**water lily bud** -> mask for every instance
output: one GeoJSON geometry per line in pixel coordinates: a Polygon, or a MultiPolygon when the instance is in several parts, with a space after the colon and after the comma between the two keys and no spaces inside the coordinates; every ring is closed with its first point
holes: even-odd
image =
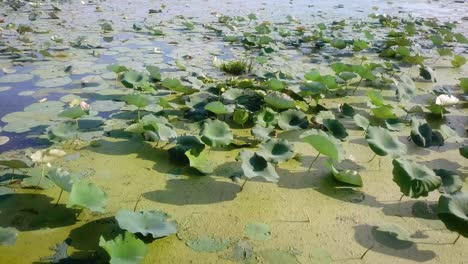
{"type": "Polygon", "coordinates": [[[81,101],[80,104],[81,109],[85,111],[88,111],[90,109],[90,105],[84,101],[81,101]]]}
{"type": "Polygon", "coordinates": [[[444,106],[448,106],[457,104],[459,101],[459,99],[452,95],[441,94],[443,95],[439,95],[436,99],[435,104],[444,106]]]}

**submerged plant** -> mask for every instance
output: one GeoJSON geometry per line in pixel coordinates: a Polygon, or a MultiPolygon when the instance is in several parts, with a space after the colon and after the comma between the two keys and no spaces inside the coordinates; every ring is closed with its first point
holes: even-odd
{"type": "Polygon", "coordinates": [[[253,66],[253,60],[248,61],[246,60],[233,60],[235,61],[224,62],[219,65],[220,69],[224,72],[234,75],[241,75],[247,73],[251,71],[253,66]]]}

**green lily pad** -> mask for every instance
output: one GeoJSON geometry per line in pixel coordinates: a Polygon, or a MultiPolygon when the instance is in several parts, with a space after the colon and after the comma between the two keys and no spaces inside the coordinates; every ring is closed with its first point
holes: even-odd
{"type": "Polygon", "coordinates": [[[61,168],[56,168],[51,170],[47,173],[47,178],[49,179],[56,185],[63,190],[67,192],[71,192],[72,187],[74,179],[75,181],[79,177],[61,168]]]}
{"type": "Polygon", "coordinates": [[[355,111],[353,107],[347,103],[343,103],[345,104],[340,105],[340,110],[343,115],[349,117],[354,117],[354,115],[356,115],[355,111]]]}
{"type": "Polygon", "coordinates": [[[356,125],[364,130],[367,130],[370,124],[369,120],[363,116],[359,114],[357,114],[353,116],[353,119],[356,125]]]}
{"type": "MultiPolygon", "coordinates": [[[[35,188],[33,189],[39,188],[43,190],[45,190],[50,188],[55,184],[47,178],[42,176],[42,168],[40,167],[35,167],[30,169],[29,169],[27,173],[29,177],[26,178],[21,181],[21,187],[26,188],[35,188]]],[[[45,170],[45,175],[47,174],[47,170],[45,170]]]]}
{"type": "Polygon", "coordinates": [[[140,94],[136,93],[132,94],[130,94],[123,97],[123,99],[127,104],[135,106],[139,108],[141,108],[145,107],[149,105],[149,100],[144,96],[140,94]]]}
{"type": "Polygon", "coordinates": [[[3,228],[5,227],[0,227],[0,245],[5,246],[5,245],[9,245],[10,246],[15,244],[16,243],[16,239],[18,235],[18,230],[14,229],[16,228],[9,227],[3,228]]]}
{"type": "Polygon", "coordinates": [[[69,199],[67,205],[68,208],[87,208],[94,212],[104,212],[104,208],[106,204],[108,199],[106,194],[98,187],[92,183],[88,183],[83,181],[74,182],[71,190],[69,199]]]}
{"type": "Polygon", "coordinates": [[[205,110],[209,111],[217,115],[219,115],[231,113],[233,112],[232,108],[227,107],[227,106],[219,101],[213,101],[215,102],[211,102],[205,105],[205,110]]]}
{"type": "Polygon", "coordinates": [[[52,88],[57,87],[64,86],[71,83],[72,81],[73,80],[68,77],[61,77],[57,78],[47,79],[42,79],[35,83],[36,86],[46,88],[52,88]]]}
{"type": "Polygon", "coordinates": [[[344,157],[344,151],[342,147],[340,142],[335,138],[320,130],[314,129],[307,131],[300,136],[305,142],[309,144],[316,149],[319,153],[329,157],[333,160],[340,162],[344,157]]]}
{"type": "Polygon", "coordinates": [[[459,151],[460,155],[464,156],[463,157],[468,159],[468,146],[463,146],[459,148],[459,151]]]}
{"type": "Polygon", "coordinates": [[[329,130],[335,138],[342,140],[346,139],[348,136],[348,132],[347,134],[346,129],[342,123],[335,119],[324,119],[323,121],[323,125],[327,128],[328,132],[329,130]]]}
{"type": "Polygon", "coordinates": [[[204,174],[209,174],[213,172],[214,170],[213,165],[210,159],[205,152],[203,152],[197,153],[197,151],[193,151],[193,155],[191,150],[189,150],[185,152],[186,157],[189,159],[189,163],[190,167],[194,168],[200,172],[204,174]]]}
{"type": "Polygon", "coordinates": [[[369,98],[371,103],[374,105],[378,107],[386,105],[385,104],[384,99],[382,95],[378,91],[372,90],[368,90],[366,93],[366,94],[369,98]]]}
{"type": "Polygon", "coordinates": [[[261,111],[257,113],[255,117],[256,123],[257,124],[264,127],[274,126],[277,124],[279,116],[278,113],[271,109],[271,108],[266,107],[261,110],[261,111]]]}
{"type": "Polygon", "coordinates": [[[9,168],[12,169],[19,169],[30,168],[33,164],[31,160],[26,158],[16,158],[0,157],[0,166],[4,166],[9,168]]]}
{"type": "Polygon", "coordinates": [[[161,211],[150,211],[134,212],[127,209],[120,209],[117,213],[115,217],[120,227],[121,228],[130,232],[134,234],[139,233],[145,236],[151,235],[154,238],[158,238],[168,236],[177,232],[177,223],[173,220],[169,220],[169,216],[165,213],[161,211]]]}
{"type": "Polygon", "coordinates": [[[207,120],[203,125],[200,133],[202,141],[206,144],[210,146],[215,147],[229,145],[233,140],[233,134],[228,124],[222,121],[216,120],[207,120]]]}
{"type": "Polygon", "coordinates": [[[366,135],[366,139],[369,146],[373,152],[380,156],[384,156],[389,155],[394,158],[399,157],[406,154],[407,149],[406,145],[402,143],[398,140],[396,136],[392,135],[389,131],[383,128],[379,127],[370,126],[367,131],[366,135]]]}
{"type": "Polygon", "coordinates": [[[413,97],[415,95],[416,91],[416,87],[413,81],[410,76],[406,75],[402,75],[400,78],[400,82],[397,85],[397,96],[400,100],[403,99],[409,99],[413,97]]]}
{"type": "Polygon", "coordinates": [[[249,113],[247,110],[240,108],[238,108],[234,110],[233,117],[232,117],[234,122],[240,125],[242,125],[246,123],[249,119],[249,113]]]}
{"type": "Polygon", "coordinates": [[[364,186],[363,185],[362,179],[361,177],[356,170],[339,170],[334,166],[332,161],[328,160],[326,164],[330,169],[335,179],[340,182],[360,187],[364,186]]]}
{"type": "Polygon", "coordinates": [[[149,73],[152,81],[160,81],[162,80],[161,75],[160,68],[155,66],[147,66],[146,69],[149,73]]]}
{"type": "Polygon", "coordinates": [[[412,129],[410,135],[411,140],[417,145],[421,147],[427,148],[433,146],[440,146],[444,145],[444,139],[441,133],[432,129],[429,125],[423,121],[418,120],[413,118],[412,123],[412,129]]]}
{"type": "Polygon", "coordinates": [[[262,223],[248,223],[247,225],[246,223],[244,230],[244,234],[247,238],[252,240],[263,241],[269,239],[271,236],[271,228],[269,225],[262,223]]]}
{"type": "Polygon", "coordinates": [[[30,74],[8,74],[1,77],[0,78],[0,83],[18,83],[28,81],[34,78],[34,75],[30,74]]]}
{"type": "Polygon", "coordinates": [[[458,68],[462,66],[466,63],[467,59],[464,56],[460,55],[456,54],[451,62],[452,66],[456,68],[458,68]]]}
{"type": "Polygon", "coordinates": [[[307,117],[303,112],[295,109],[290,109],[280,113],[278,120],[278,126],[282,129],[287,131],[294,130],[304,129],[308,127],[309,121],[308,123],[307,117]]]}
{"type": "Polygon", "coordinates": [[[67,122],[65,123],[59,123],[48,128],[48,136],[51,141],[61,141],[73,139],[77,138],[80,132],[78,130],[78,126],[74,123],[67,122]]]}
{"type": "Polygon", "coordinates": [[[465,237],[468,237],[468,193],[464,192],[460,192],[450,195],[443,194],[445,195],[440,196],[438,204],[438,216],[449,230],[456,232],[465,237]]]}
{"type": "Polygon", "coordinates": [[[436,189],[440,186],[442,182],[441,178],[436,175],[433,170],[430,169],[423,165],[421,165],[411,161],[400,159],[394,159],[392,163],[393,165],[393,180],[400,188],[400,190],[403,194],[412,198],[425,197],[432,191],[436,189]]]}
{"type": "Polygon", "coordinates": [[[238,160],[240,159],[242,163],[241,167],[244,173],[244,176],[250,179],[256,177],[262,177],[266,180],[270,182],[278,182],[279,177],[272,164],[267,161],[264,157],[254,152],[247,150],[243,150],[239,153],[238,160]]]}
{"type": "Polygon", "coordinates": [[[287,140],[283,139],[269,139],[260,144],[258,153],[269,161],[274,163],[278,163],[286,161],[292,158],[294,155],[293,145],[288,142],[287,140]]]}
{"type": "Polygon", "coordinates": [[[110,264],[134,264],[141,263],[145,257],[146,251],[146,247],[144,242],[136,238],[132,233],[126,232],[125,234],[117,236],[115,239],[106,241],[101,235],[99,242],[99,246],[105,249],[105,251],[111,256],[110,264]]]}
{"type": "Polygon", "coordinates": [[[274,135],[275,131],[274,127],[264,127],[259,125],[255,125],[252,129],[251,132],[255,139],[262,141],[270,139],[273,135],[274,135]]]}
{"type": "Polygon", "coordinates": [[[186,244],[192,249],[198,252],[215,253],[223,250],[227,248],[227,243],[224,241],[205,236],[196,239],[187,241],[186,244]]]}
{"type": "Polygon", "coordinates": [[[281,92],[275,91],[269,93],[263,98],[266,103],[274,108],[279,109],[287,109],[294,108],[295,106],[294,100],[288,95],[281,92]]]}
{"type": "Polygon", "coordinates": [[[81,117],[89,114],[89,111],[84,110],[79,106],[73,106],[75,107],[70,107],[64,110],[57,115],[60,117],[69,118],[73,119],[77,119],[81,117]]]}
{"type": "Polygon", "coordinates": [[[385,120],[385,124],[387,128],[388,129],[392,131],[400,131],[404,129],[405,128],[405,124],[401,122],[401,120],[397,118],[393,118],[395,119],[389,119],[385,120]]]}
{"type": "Polygon", "coordinates": [[[452,194],[457,192],[460,191],[463,186],[463,182],[461,179],[455,172],[443,169],[435,169],[434,171],[436,175],[440,177],[442,181],[439,191],[442,193],[448,194],[452,194]]]}
{"type": "Polygon", "coordinates": [[[381,119],[386,119],[397,118],[397,116],[393,113],[392,108],[391,106],[386,105],[375,108],[372,108],[371,110],[374,116],[381,119]]]}
{"type": "Polygon", "coordinates": [[[146,83],[148,82],[148,76],[136,71],[131,70],[129,71],[125,71],[122,75],[120,80],[123,85],[128,88],[137,88],[142,86],[146,83]]]}
{"type": "Polygon", "coordinates": [[[434,69],[428,66],[422,66],[419,68],[420,72],[420,76],[424,79],[433,82],[437,82],[437,80],[434,69]]]}
{"type": "Polygon", "coordinates": [[[178,92],[186,94],[193,92],[193,91],[191,88],[187,87],[180,82],[180,80],[173,78],[167,78],[163,80],[161,84],[162,86],[175,92],[178,92]]]}
{"type": "Polygon", "coordinates": [[[446,138],[446,141],[453,141],[457,143],[462,143],[464,142],[463,138],[458,135],[458,133],[447,125],[446,126],[445,124],[440,126],[440,131],[442,135],[442,136],[446,138]]]}

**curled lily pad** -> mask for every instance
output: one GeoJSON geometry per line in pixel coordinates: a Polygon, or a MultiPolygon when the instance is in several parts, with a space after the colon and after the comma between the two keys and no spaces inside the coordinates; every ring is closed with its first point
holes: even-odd
{"type": "Polygon", "coordinates": [[[332,160],[340,162],[344,157],[344,151],[341,145],[340,141],[324,132],[319,130],[314,129],[307,131],[300,136],[304,141],[314,147],[319,153],[327,156],[331,158],[332,160]]]}
{"type": "Polygon", "coordinates": [[[277,124],[279,116],[278,113],[271,109],[272,108],[265,107],[255,116],[256,122],[259,125],[265,127],[274,126],[277,124]]]}
{"type": "Polygon", "coordinates": [[[323,120],[323,124],[327,129],[327,130],[331,132],[334,137],[339,139],[342,140],[346,139],[348,137],[348,133],[346,132],[346,128],[344,127],[342,123],[335,119],[325,119],[323,120]]]}
{"type": "Polygon", "coordinates": [[[204,174],[209,174],[213,172],[214,170],[213,165],[209,158],[206,154],[205,152],[201,152],[189,150],[185,152],[186,157],[189,159],[189,163],[190,167],[194,168],[200,172],[204,174]]]}
{"type": "Polygon", "coordinates": [[[73,183],[73,180],[77,179],[78,177],[65,170],[61,168],[57,168],[50,170],[47,174],[47,178],[49,179],[56,185],[63,190],[67,192],[71,192],[72,187],[73,183]]]}
{"type": "Polygon", "coordinates": [[[456,232],[465,237],[468,237],[468,193],[464,192],[460,192],[450,195],[443,195],[439,198],[438,207],[438,216],[449,230],[456,232]]]}
{"type": "Polygon", "coordinates": [[[143,241],[137,239],[134,235],[129,232],[125,232],[125,233],[118,236],[115,239],[106,241],[101,235],[99,242],[99,246],[105,249],[105,251],[111,256],[110,263],[113,264],[137,264],[142,262],[145,256],[146,252],[146,247],[143,241]]]}
{"type": "Polygon", "coordinates": [[[385,119],[396,118],[397,116],[393,113],[392,109],[394,109],[390,106],[388,105],[384,105],[379,107],[373,108],[371,110],[374,116],[381,119],[385,119]]]}
{"type": "Polygon", "coordinates": [[[73,183],[68,202],[66,207],[73,208],[87,208],[94,212],[104,212],[104,208],[106,204],[108,199],[106,194],[98,187],[92,183],[88,183],[83,181],[78,181],[73,183]]]}
{"type": "Polygon", "coordinates": [[[130,70],[131,71],[126,71],[121,75],[121,79],[120,80],[123,85],[128,88],[137,88],[143,85],[148,82],[148,78],[147,75],[145,75],[136,71],[130,70]]]}
{"type": "Polygon", "coordinates": [[[255,139],[263,141],[269,139],[274,135],[275,131],[274,127],[264,127],[259,125],[255,125],[252,129],[251,132],[255,139]]]}
{"type": "Polygon", "coordinates": [[[364,130],[367,130],[370,124],[369,120],[363,116],[359,114],[357,114],[353,116],[353,119],[356,125],[364,130]]]}
{"type": "Polygon", "coordinates": [[[203,125],[200,133],[201,135],[201,140],[206,144],[213,147],[229,145],[233,139],[233,134],[231,130],[228,125],[224,122],[217,120],[207,120],[203,125]]]}
{"type": "Polygon", "coordinates": [[[400,81],[397,85],[397,93],[396,91],[397,96],[400,100],[403,99],[409,99],[413,97],[415,95],[416,91],[416,87],[413,81],[410,76],[406,75],[402,75],[400,81]]]}
{"type": "Polygon", "coordinates": [[[435,74],[435,70],[428,66],[422,66],[418,69],[420,70],[420,75],[423,79],[428,80],[432,82],[437,82],[437,79],[435,74]]]}
{"type": "Polygon", "coordinates": [[[396,136],[392,135],[389,131],[383,128],[379,127],[370,126],[367,131],[366,135],[366,139],[369,145],[373,152],[380,156],[384,156],[389,155],[394,158],[399,157],[406,154],[407,149],[406,145],[402,143],[398,140],[396,136]]]}
{"type": "Polygon", "coordinates": [[[16,228],[9,227],[3,228],[5,227],[0,227],[0,245],[13,245],[15,244],[18,233],[18,230],[14,229],[16,228]]]}
{"type": "Polygon", "coordinates": [[[272,164],[267,161],[264,157],[254,152],[247,150],[242,150],[239,154],[238,159],[240,159],[242,163],[242,167],[244,174],[244,176],[248,178],[261,177],[270,182],[278,182],[279,177],[272,164]]]}
{"type": "Polygon", "coordinates": [[[260,145],[260,150],[257,152],[264,157],[269,161],[274,163],[278,163],[286,161],[292,158],[294,155],[293,145],[288,142],[287,140],[283,139],[269,139],[260,145]]]}
{"type": "Polygon", "coordinates": [[[263,98],[266,103],[274,108],[279,109],[287,109],[294,108],[295,106],[294,100],[288,95],[281,92],[274,91],[269,93],[263,98]]]}
{"type": "Polygon", "coordinates": [[[337,181],[348,184],[360,187],[364,186],[363,185],[362,179],[358,172],[354,170],[339,170],[334,166],[332,161],[328,160],[326,164],[331,170],[332,174],[337,181]]]}
{"type": "Polygon", "coordinates": [[[460,178],[455,172],[443,169],[435,169],[434,171],[436,175],[440,177],[442,181],[441,186],[439,189],[440,193],[451,194],[460,191],[463,186],[463,182],[460,178]]]}
{"type": "Polygon", "coordinates": [[[423,165],[410,161],[402,159],[394,159],[392,163],[393,163],[393,180],[400,188],[400,190],[403,194],[412,198],[417,198],[423,196],[423,197],[428,196],[428,193],[436,189],[440,186],[442,182],[441,178],[436,175],[434,171],[430,169],[423,165]]]}
{"type": "Polygon", "coordinates": [[[306,129],[309,123],[305,114],[301,111],[294,109],[290,109],[280,113],[278,121],[278,126],[282,129],[288,131],[293,130],[306,129]]]}
{"type": "Polygon", "coordinates": [[[441,133],[432,129],[428,124],[422,121],[416,119],[412,119],[412,129],[410,135],[411,140],[417,145],[421,147],[441,146],[444,145],[444,139],[441,133]]]}
{"type": "Polygon", "coordinates": [[[150,235],[154,238],[164,237],[176,233],[177,229],[177,223],[173,220],[169,220],[169,216],[165,213],[161,211],[150,211],[134,212],[127,209],[120,209],[117,213],[115,217],[120,227],[121,228],[130,232],[134,234],[140,233],[144,236],[150,235]]]}

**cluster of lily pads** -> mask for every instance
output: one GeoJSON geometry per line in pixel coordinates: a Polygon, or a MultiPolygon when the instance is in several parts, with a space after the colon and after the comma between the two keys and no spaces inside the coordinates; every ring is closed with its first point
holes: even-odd
{"type": "MultiPolygon", "coordinates": [[[[300,131],[299,139],[313,147],[315,158],[304,168],[310,171],[318,164],[324,164],[337,182],[356,189],[365,185],[358,171],[346,168],[342,163],[347,157],[342,145],[350,138],[347,130],[351,127],[365,131],[362,136],[375,156],[392,158],[393,178],[403,195],[412,198],[425,197],[437,189],[441,194],[438,203],[438,216],[450,230],[468,238],[468,193],[462,192],[463,182],[456,173],[443,168],[433,169],[413,161],[407,155],[408,146],[399,140],[396,133],[410,129],[409,140],[420,148],[440,147],[450,140],[456,143],[463,158],[468,158],[468,147],[460,136],[449,125],[431,126],[425,119],[434,118],[442,122],[449,112],[468,91],[468,78],[461,78],[455,90],[433,90],[424,103],[415,102],[418,92],[414,81],[433,83],[438,81],[430,57],[439,56],[438,60],[448,60],[453,68],[461,68],[467,61],[457,48],[467,46],[468,40],[461,33],[457,33],[455,24],[417,18],[403,18],[384,15],[370,15],[374,22],[364,25],[358,22],[336,21],[329,24],[320,23],[311,28],[305,27],[291,16],[286,23],[259,22],[254,13],[245,17],[219,15],[217,22],[198,25],[188,20],[182,22],[185,31],[192,31],[202,26],[212,36],[233,46],[242,46],[245,50],[244,57],[219,63],[215,60],[213,67],[220,75],[215,77],[197,72],[188,72],[183,62],[176,61],[177,68],[187,74],[176,78],[155,65],[145,65],[144,69],[135,69],[119,64],[108,65],[107,69],[115,74],[116,82],[123,93],[113,100],[126,105],[120,109],[131,117],[118,128],[145,142],[154,142],[154,147],[166,151],[170,161],[177,166],[194,169],[199,174],[208,175],[214,173],[214,165],[210,158],[213,150],[241,149],[236,157],[246,181],[239,187],[241,191],[249,179],[260,177],[269,182],[278,182],[280,175],[276,172],[279,164],[298,157],[293,144],[280,136],[288,131],[300,131]],[[325,67],[305,70],[296,76],[274,66],[276,54],[285,49],[306,50],[306,55],[320,56],[325,67]],[[368,112],[344,101],[356,95],[367,97],[368,112]],[[329,98],[343,98],[343,103],[336,109],[320,103],[329,98]],[[179,119],[191,125],[188,131],[177,127],[179,119]],[[344,30],[350,27],[354,30],[353,39],[348,39],[344,30]],[[351,53],[353,62],[338,59],[351,53]],[[324,163],[315,163],[322,154],[328,159],[324,163]],[[387,99],[382,95],[392,91],[395,98],[387,99]]],[[[83,118],[94,115],[93,106],[80,99],[68,100],[67,108],[62,109],[63,104],[48,103],[60,109],[56,119],[47,123],[46,137],[58,145],[45,150],[40,150],[23,159],[5,157],[0,160],[0,166],[14,170],[27,170],[30,177],[20,180],[11,179],[8,185],[18,180],[23,188],[44,189],[54,184],[61,189],[58,204],[63,191],[69,193],[68,207],[103,212],[108,198],[104,191],[89,181],[62,168],[53,167],[50,163],[66,154],[56,146],[66,147],[90,139],[81,136],[83,132],[98,131],[90,144],[98,144],[95,137],[101,138],[106,136],[101,126],[84,122],[83,118]]],[[[115,216],[120,228],[127,231],[112,240],[100,239],[99,245],[109,253],[112,263],[140,263],[145,254],[145,243],[136,236],[158,238],[176,233],[176,224],[162,211],[146,211],[136,212],[121,208],[115,216]]],[[[156,26],[136,24],[131,29],[138,33],[148,31],[152,36],[164,37],[164,32],[156,26]]],[[[18,231],[0,227],[0,244],[13,244],[18,231]]],[[[6,30],[15,30],[21,38],[34,31],[30,26],[8,24],[6,30]]],[[[82,39],[69,44],[76,48],[95,48],[82,39]]],[[[104,21],[100,25],[104,34],[113,31],[112,22],[104,21]]],[[[16,125],[21,133],[28,131],[31,124],[25,124],[16,125]]],[[[53,56],[45,48],[37,52],[45,57],[53,56]]],[[[0,83],[13,81],[8,74],[0,78],[0,83]]],[[[22,53],[11,46],[5,45],[8,52],[22,53]]],[[[7,123],[10,115],[1,119],[7,123]]],[[[68,73],[72,69],[67,67],[63,72],[68,73]]]]}

